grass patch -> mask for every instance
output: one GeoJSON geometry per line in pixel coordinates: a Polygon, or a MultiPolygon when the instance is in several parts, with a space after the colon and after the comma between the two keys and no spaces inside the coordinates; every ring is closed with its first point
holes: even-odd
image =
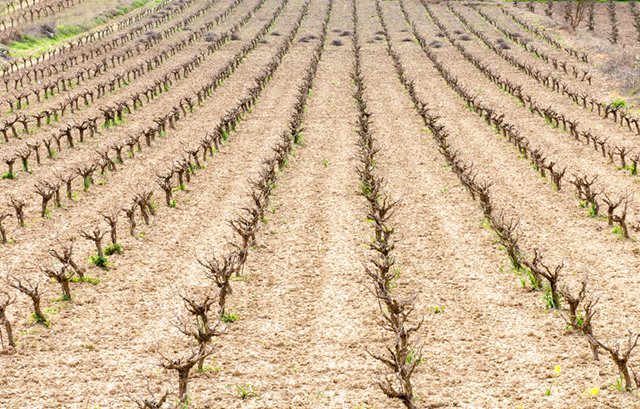
{"type": "Polygon", "coordinates": [[[584,201],[586,200],[581,200],[580,199],[579,204],[581,208],[586,208],[588,213],[588,217],[594,218],[598,216],[598,210],[593,203],[589,202],[584,201]]]}
{"type": "Polygon", "coordinates": [[[542,298],[546,310],[558,309],[560,306],[556,304],[557,303],[553,300],[553,296],[550,285],[549,287],[547,284],[544,288],[544,294],[542,298]]]}
{"type": "Polygon", "coordinates": [[[119,119],[120,118],[115,118],[102,125],[103,129],[108,129],[115,126],[119,126],[123,124],[126,124],[126,120],[125,118],[119,119]]]}
{"type": "MultiPolygon", "coordinates": [[[[59,309],[56,307],[48,307],[44,308],[44,313],[47,314],[54,315],[59,313],[59,309]]],[[[55,302],[58,299],[54,299],[55,302]]]]}
{"type": "Polygon", "coordinates": [[[624,169],[630,172],[631,175],[636,175],[638,174],[638,170],[636,165],[634,164],[629,164],[631,165],[626,165],[626,167],[624,169]]]}
{"type": "Polygon", "coordinates": [[[434,314],[440,314],[445,312],[445,308],[444,306],[440,306],[436,305],[437,306],[432,306],[430,307],[432,310],[434,314]]]}
{"type": "Polygon", "coordinates": [[[73,38],[86,33],[93,28],[103,25],[107,23],[114,18],[121,16],[147,5],[153,6],[159,4],[163,0],[135,0],[131,4],[122,6],[105,12],[97,16],[87,24],[80,25],[76,24],[64,25],[60,25],[55,28],[55,35],[51,37],[41,36],[22,35],[18,40],[14,41],[9,44],[9,55],[16,58],[25,57],[37,57],[53,49],[58,47],[63,43],[73,38]]]}
{"type": "Polygon", "coordinates": [[[118,16],[124,15],[134,10],[142,7],[151,2],[152,6],[160,3],[162,0],[136,0],[129,5],[121,6],[116,9],[115,12],[118,16]]]}
{"type": "Polygon", "coordinates": [[[87,27],[80,25],[61,25],[56,28],[56,34],[51,37],[36,37],[28,35],[23,35],[17,40],[9,43],[9,55],[13,57],[20,57],[37,56],[41,55],[50,49],[56,48],[63,42],[87,31],[87,27]]]}

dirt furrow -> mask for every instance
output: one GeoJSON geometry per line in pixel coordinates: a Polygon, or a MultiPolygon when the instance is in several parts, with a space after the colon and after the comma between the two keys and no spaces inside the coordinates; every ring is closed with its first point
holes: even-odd
{"type": "MultiPolygon", "coordinates": [[[[224,384],[252,384],[260,395],[259,400],[249,401],[246,407],[279,407],[292,404],[298,407],[354,407],[359,404],[395,407],[381,398],[376,388],[372,365],[362,347],[371,340],[373,323],[368,318],[375,313],[374,305],[361,300],[366,294],[361,262],[365,256],[361,245],[367,236],[363,209],[355,192],[358,186],[354,168],[355,137],[349,138],[355,113],[350,100],[350,82],[351,52],[344,31],[350,31],[350,1],[335,1],[325,54],[320,64],[305,118],[303,146],[299,147],[280,181],[272,204],[273,212],[263,230],[263,237],[254,257],[250,257],[245,270],[250,279],[233,300],[233,308],[242,318],[232,340],[223,344],[223,351],[247,351],[235,359],[220,359],[224,384]]],[[[232,397],[224,397],[219,407],[237,407],[232,397]]]]}

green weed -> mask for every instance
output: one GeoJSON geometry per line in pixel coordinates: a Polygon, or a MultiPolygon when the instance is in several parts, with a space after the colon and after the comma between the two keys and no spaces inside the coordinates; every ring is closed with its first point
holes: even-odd
{"type": "Polygon", "coordinates": [[[89,263],[93,264],[98,267],[106,270],[109,266],[108,258],[106,256],[92,255],[89,259],[89,263]]]}
{"type": "Polygon", "coordinates": [[[631,175],[637,175],[638,173],[637,165],[632,163],[632,164],[626,166],[625,169],[629,171],[631,175]]]}
{"type": "Polygon", "coordinates": [[[104,253],[108,256],[115,254],[119,254],[119,255],[123,253],[123,247],[118,243],[113,243],[105,248],[104,253]]]}
{"type": "Polygon", "coordinates": [[[235,385],[240,398],[243,400],[245,400],[252,397],[259,397],[260,395],[258,394],[253,386],[249,384],[245,384],[244,386],[240,385],[235,385]]]}
{"type": "Polygon", "coordinates": [[[84,192],[88,192],[92,182],[92,180],[90,176],[84,176],[83,179],[83,190],[84,192]]]}
{"type": "Polygon", "coordinates": [[[44,313],[52,315],[58,314],[59,312],[59,308],[55,307],[48,307],[44,308],[44,313]]]}
{"type": "Polygon", "coordinates": [[[625,384],[623,379],[621,376],[617,376],[615,381],[613,385],[616,390],[620,391],[624,391],[625,389],[625,384]]]}
{"type": "Polygon", "coordinates": [[[424,361],[420,353],[415,351],[414,349],[410,349],[406,357],[406,363],[409,365],[416,364],[417,367],[419,365],[424,361]]]}
{"type": "Polygon", "coordinates": [[[59,297],[54,299],[55,302],[66,302],[71,300],[71,297],[69,295],[65,294],[64,294],[59,297]]]}
{"type": "Polygon", "coordinates": [[[520,284],[524,288],[530,287],[532,291],[536,291],[541,290],[542,286],[540,282],[536,277],[531,270],[523,266],[513,269],[514,273],[518,276],[520,284]]]}
{"type": "Polygon", "coordinates": [[[228,312],[230,313],[225,313],[221,318],[222,321],[226,323],[233,323],[239,320],[239,316],[236,313],[232,312],[228,312]]]}
{"type": "Polygon", "coordinates": [[[41,324],[48,328],[49,328],[51,324],[49,320],[44,316],[36,315],[34,312],[31,316],[33,322],[41,324]]]}
{"type": "Polygon", "coordinates": [[[627,102],[621,99],[618,99],[611,102],[610,105],[613,108],[619,109],[624,108],[628,108],[627,102]]]}
{"type": "Polygon", "coordinates": [[[96,349],[95,345],[82,343],[81,345],[80,343],[80,347],[86,349],[90,351],[95,351],[96,349]]]}
{"type": "Polygon", "coordinates": [[[546,310],[556,309],[560,307],[554,302],[552,292],[550,286],[545,286],[545,292],[543,296],[543,300],[546,310]]]}
{"type": "Polygon", "coordinates": [[[621,237],[624,238],[624,235],[623,230],[621,226],[617,225],[618,226],[614,226],[612,230],[612,233],[621,237]]]}
{"type": "Polygon", "coordinates": [[[372,192],[372,190],[368,183],[365,181],[361,181],[360,186],[360,190],[362,195],[366,197],[368,197],[372,192]]]}
{"type": "Polygon", "coordinates": [[[203,365],[202,369],[198,369],[198,372],[204,373],[208,372],[212,372],[217,373],[221,372],[222,368],[218,366],[204,365],[203,365]]]}
{"type": "Polygon", "coordinates": [[[91,277],[90,277],[86,275],[85,276],[81,278],[77,276],[75,276],[71,278],[71,282],[76,283],[88,283],[94,285],[96,285],[100,283],[100,279],[91,277]]]}
{"type": "Polygon", "coordinates": [[[433,306],[431,307],[434,313],[434,314],[438,314],[446,312],[445,311],[445,307],[443,306],[433,306]]]}

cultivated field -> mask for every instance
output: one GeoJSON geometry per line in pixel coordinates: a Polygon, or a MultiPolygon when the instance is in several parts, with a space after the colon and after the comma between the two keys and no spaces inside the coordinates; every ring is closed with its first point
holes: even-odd
{"type": "Polygon", "coordinates": [[[0,6],[0,40],[4,43],[0,100],[0,408],[525,408],[640,408],[640,275],[640,175],[640,112],[634,108],[640,75],[640,7],[633,2],[443,2],[428,0],[12,0],[0,6]]]}

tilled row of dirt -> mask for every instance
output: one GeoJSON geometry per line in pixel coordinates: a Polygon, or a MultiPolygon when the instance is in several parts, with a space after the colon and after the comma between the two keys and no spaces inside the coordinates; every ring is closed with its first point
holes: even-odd
{"type": "MultiPolygon", "coordinates": [[[[220,359],[222,385],[247,382],[256,388],[261,397],[242,404],[248,407],[277,407],[291,405],[302,407],[347,407],[365,403],[393,408],[377,394],[371,363],[366,358],[361,345],[370,341],[373,324],[364,318],[375,312],[374,305],[362,302],[366,290],[361,286],[360,243],[366,236],[366,226],[362,222],[363,212],[353,191],[358,187],[354,171],[354,139],[351,129],[355,113],[349,101],[351,57],[350,38],[341,34],[351,31],[349,1],[334,1],[325,49],[305,115],[303,138],[278,185],[270,214],[254,257],[250,257],[245,271],[250,280],[240,287],[241,294],[233,298],[234,307],[241,318],[233,343],[223,343],[223,356],[240,347],[249,352],[234,359],[220,359]]],[[[221,407],[238,407],[231,394],[221,393],[221,407]]]]}

